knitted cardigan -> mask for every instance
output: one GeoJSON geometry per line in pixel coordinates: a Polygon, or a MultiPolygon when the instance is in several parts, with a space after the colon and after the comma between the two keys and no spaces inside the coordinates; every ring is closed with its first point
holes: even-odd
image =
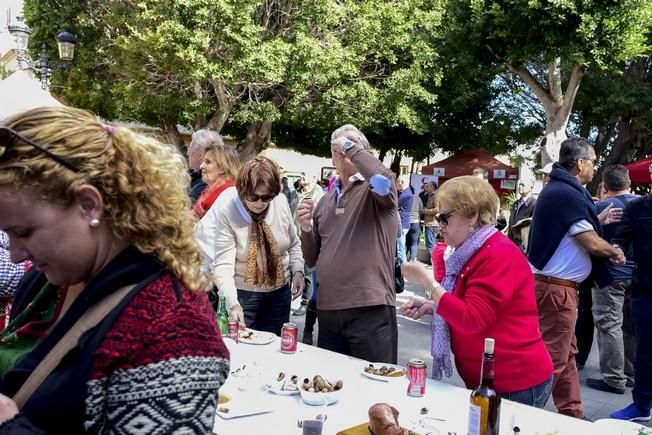
{"type": "MultiPolygon", "coordinates": [[[[531,232],[529,236],[528,257],[529,262],[539,270],[543,270],[554,254],[562,239],[568,232],[572,225],[582,220],[586,220],[592,225],[595,232],[600,236],[602,235],[602,228],[595,210],[595,206],[589,193],[570,172],[558,163],[554,163],[550,176],[551,180],[538,197],[533,215],[531,232]]],[[[606,274],[606,265],[603,258],[592,257],[592,270],[594,278],[605,285],[611,282],[606,274]]]]}
{"type": "MultiPolygon", "coordinates": [[[[126,285],[138,283],[136,287],[99,325],[82,336],[79,343],[36,391],[18,415],[0,426],[0,434],[64,433],[69,434],[101,433],[130,434],[138,433],[165,434],[178,432],[203,434],[212,432],[218,390],[228,375],[229,355],[215,324],[214,315],[205,293],[189,291],[155,259],[132,248],[128,248],[103,269],[90,283],[51,332],[0,381],[0,392],[12,396],[39,362],[59,339],[86,310],[105,294],[126,285]]],[[[32,273],[23,282],[16,295],[15,314],[25,309],[34,293],[46,281],[43,274],[32,273]]]]}

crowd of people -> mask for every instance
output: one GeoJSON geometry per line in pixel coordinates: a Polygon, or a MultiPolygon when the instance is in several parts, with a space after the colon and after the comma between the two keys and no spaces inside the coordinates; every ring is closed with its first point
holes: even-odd
{"type": "Polygon", "coordinates": [[[627,171],[620,165],[604,169],[601,196],[596,202],[584,187],[593,177],[597,158],[589,141],[579,138],[566,139],[537,200],[532,195],[532,185],[522,180],[503,230],[497,228],[500,200],[482,172],[445,181],[441,186],[424,179],[419,195],[407,181],[397,177],[372,154],[366,136],[353,125],[343,125],[330,135],[331,155],[338,175],[323,185],[300,177],[291,191],[276,162],[261,156],[241,164],[237,151],[213,131],[195,131],[185,160],[177,149],[119,126],[107,125],[88,112],[69,108],[39,108],[14,116],[0,126],[0,284],[0,297],[12,299],[11,319],[0,333],[0,433],[78,433],[119,432],[125,427],[147,433],[147,423],[155,421],[161,434],[183,428],[196,433],[210,433],[219,389],[229,374],[229,354],[215,322],[216,296],[224,296],[227,314],[241,326],[278,334],[291,315],[291,301],[300,297],[306,318],[303,343],[313,344],[314,324],[318,322],[317,346],[373,362],[397,363],[398,348],[396,273],[424,288],[425,297],[412,297],[398,313],[413,319],[431,317],[432,376],[437,380],[453,374],[453,363],[468,388],[479,381],[484,338],[496,339],[495,387],[501,397],[542,408],[551,394],[559,412],[582,419],[575,333],[579,288],[588,288],[598,335],[602,379],[588,379],[589,387],[623,393],[626,385],[634,385],[632,404],[612,416],[624,420],[649,420],[652,406],[652,331],[645,321],[652,308],[651,258],[652,198],[630,195],[627,171]],[[417,261],[420,234],[423,229],[430,268],[417,261]]]}

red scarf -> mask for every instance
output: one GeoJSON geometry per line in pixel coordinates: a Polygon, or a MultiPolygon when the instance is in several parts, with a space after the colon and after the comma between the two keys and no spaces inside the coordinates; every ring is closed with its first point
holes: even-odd
{"type": "Polygon", "coordinates": [[[217,199],[221,193],[225,190],[230,187],[235,186],[235,183],[231,181],[218,185],[214,185],[205,189],[204,191],[198,199],[194,207],[193,208],[193,212],[198,219],[201,219],[210,208],[217,199]]]}

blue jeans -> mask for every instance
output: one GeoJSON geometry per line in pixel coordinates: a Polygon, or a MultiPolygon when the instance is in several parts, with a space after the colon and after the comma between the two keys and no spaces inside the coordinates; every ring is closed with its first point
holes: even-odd
{"type": "Polygon", "coordinates": [[[631,300],[631,317],[633,325],[636,347],[634,369],[634,380],[635,384],[632,394],[634,403],[640,408],[644,410],[648,410],[652,409],[652,323],[650,320],[652,317],[652,295],[648,294],[642,294],[633,289],[631,300]]]}
{"type": "Polygon", "coordinates": [[[426,248],[428,252],[428,264],[431,264],[432,260],[432,252],[436,242],[437,227],[425,226],[425,242],[426,248]]]}
{"type": "Polygon", "coordinates": [[[317,301],[318,294],[319,290],[319,285],[317,281],[317,272],[316,267],[314,267],[311,272],[312,282],[312,292],[310,300],[317,301]]]}
{"type": "Polygon", "coordinates": [[[268,292],[256,292],[238,289],[238,300],[243,309],[246,327],[262,331],[271,332],[280,336],[283,324],[289,321],[291,298],[291,292],[290,287],[288,284],[276,290],[268,292]]]}
{"type": "Polygon", "coordinates": [[[553,377],[552,379],[552,375],[549,379],[538,385],[531,388],[515,392],[500,394],[502,398],[538,408],[543,408],[545,405],[551,393],[553,377]]]}
{"type": "Polygon", "coordinates": [[[403,229],[402,227],[401,231],[401,235],[397,238],[397,256],[399,264],[403,264],[406,260],[406,246],[405,240],[406,233],[410,230],[406,229],[403,229]]]}
{"type": "Polygon", "coordinates": [[[419,239],[421,228],[419,223],[411,223],[408,231],[406,235],[406,252],[408,261],[416,260],[418,256],[418,251],[419,239]]]}

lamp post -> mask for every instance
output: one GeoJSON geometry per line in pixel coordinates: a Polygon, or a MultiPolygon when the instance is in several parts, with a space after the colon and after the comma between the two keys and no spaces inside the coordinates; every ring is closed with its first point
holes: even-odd
{"type": "Polygon", "coordinates": [[[23,17],[16,17],[14,22],[8,26],[8,30],[15,40],[15,48],[14,48],[19,69],[35,71],[40,76],[41,85],[44,90],[48,91],[50,87],[50,78],[53,73],[60,69],[67,69],[70,65],[74,57],[76,37],[66,30],[58,34],[55,38],[57,42],[60,61],[50,60],[46,45],[43,43],[40,53],[39,58],[34,61],[29,54],[27,50],[32,29],[24,22],[23,17]]]}

